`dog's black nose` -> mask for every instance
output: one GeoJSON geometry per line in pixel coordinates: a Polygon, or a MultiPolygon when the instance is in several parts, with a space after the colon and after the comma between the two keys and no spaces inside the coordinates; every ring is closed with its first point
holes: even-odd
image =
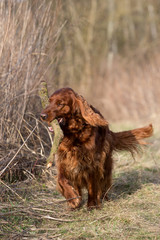
{"type": "Polygon", "coordinates": [[[40,116],[42,120],[46,120],[48,116],[47,114],[43,113],[41,114],[40,115],[40,116]]]}

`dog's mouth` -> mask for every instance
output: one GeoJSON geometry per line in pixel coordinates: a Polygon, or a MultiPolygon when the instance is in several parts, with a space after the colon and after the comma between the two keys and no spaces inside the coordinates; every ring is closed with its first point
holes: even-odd
{"type": "MultiPolygon", "coordinates": [[[[57,118],[57,120],[60,126],[64,124],[64,119],[62,118],[57,118]]],[[[49,131],[53,133],[54,131],[52,127],[53,126],[48,126],[49,131]]]]}
{"type": "Polygon", "coordinates": [[[53,133],[54,131],[52,127],[50,126],[48,126],[49,131],[53,133]]]}

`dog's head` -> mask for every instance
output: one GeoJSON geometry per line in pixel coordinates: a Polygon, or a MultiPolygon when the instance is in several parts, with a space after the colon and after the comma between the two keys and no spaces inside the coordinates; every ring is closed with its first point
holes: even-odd
{"type": "Polygon", "coordinates": [[[76,93],[70,88],[62,88],[53,93],[49,99],[49,105],[42,111],[41,115],[41,119],[49,123],[55,119],[57,119],[59,122],[66,121],[67,118],[76,117],[76,115],[81,115],[82,118],[89,124],[93,126],[106,126],[108,123],[99,112],[95,108],[88,104],[86,100],[81,96],[76,93]]]}

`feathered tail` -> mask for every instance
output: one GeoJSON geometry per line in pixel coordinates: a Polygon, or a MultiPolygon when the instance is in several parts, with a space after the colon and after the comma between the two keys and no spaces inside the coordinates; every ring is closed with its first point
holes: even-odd
{"type": "Polygon", "coordinates": [[[150,125],[144,127],[131,130],[127,131],[120,132],[114,133],[112,131],[114,140],[114,150],[126,150],[132,152],[130,153],[134,153],[136,151],[138,151],[138,146],[141,145],[145,145],[147,144],[143,139],[151,136],[153,132],[153,128],[151,123],[150,125]]]}

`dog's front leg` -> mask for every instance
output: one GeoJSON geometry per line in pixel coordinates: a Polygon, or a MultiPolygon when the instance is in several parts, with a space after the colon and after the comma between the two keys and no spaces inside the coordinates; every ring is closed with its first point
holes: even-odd
{"type": "Polygon", "coordinates": [[[77,188],[78,189],[73,188],[67,179],[61,174],[58,176],[58,180],[57,182],[58,188],[59,190],[66,199],[68,202],[69,207],[72,209],[78,208],[80,206],[81,202],[81,193],[79,189],[77,188]]]}

